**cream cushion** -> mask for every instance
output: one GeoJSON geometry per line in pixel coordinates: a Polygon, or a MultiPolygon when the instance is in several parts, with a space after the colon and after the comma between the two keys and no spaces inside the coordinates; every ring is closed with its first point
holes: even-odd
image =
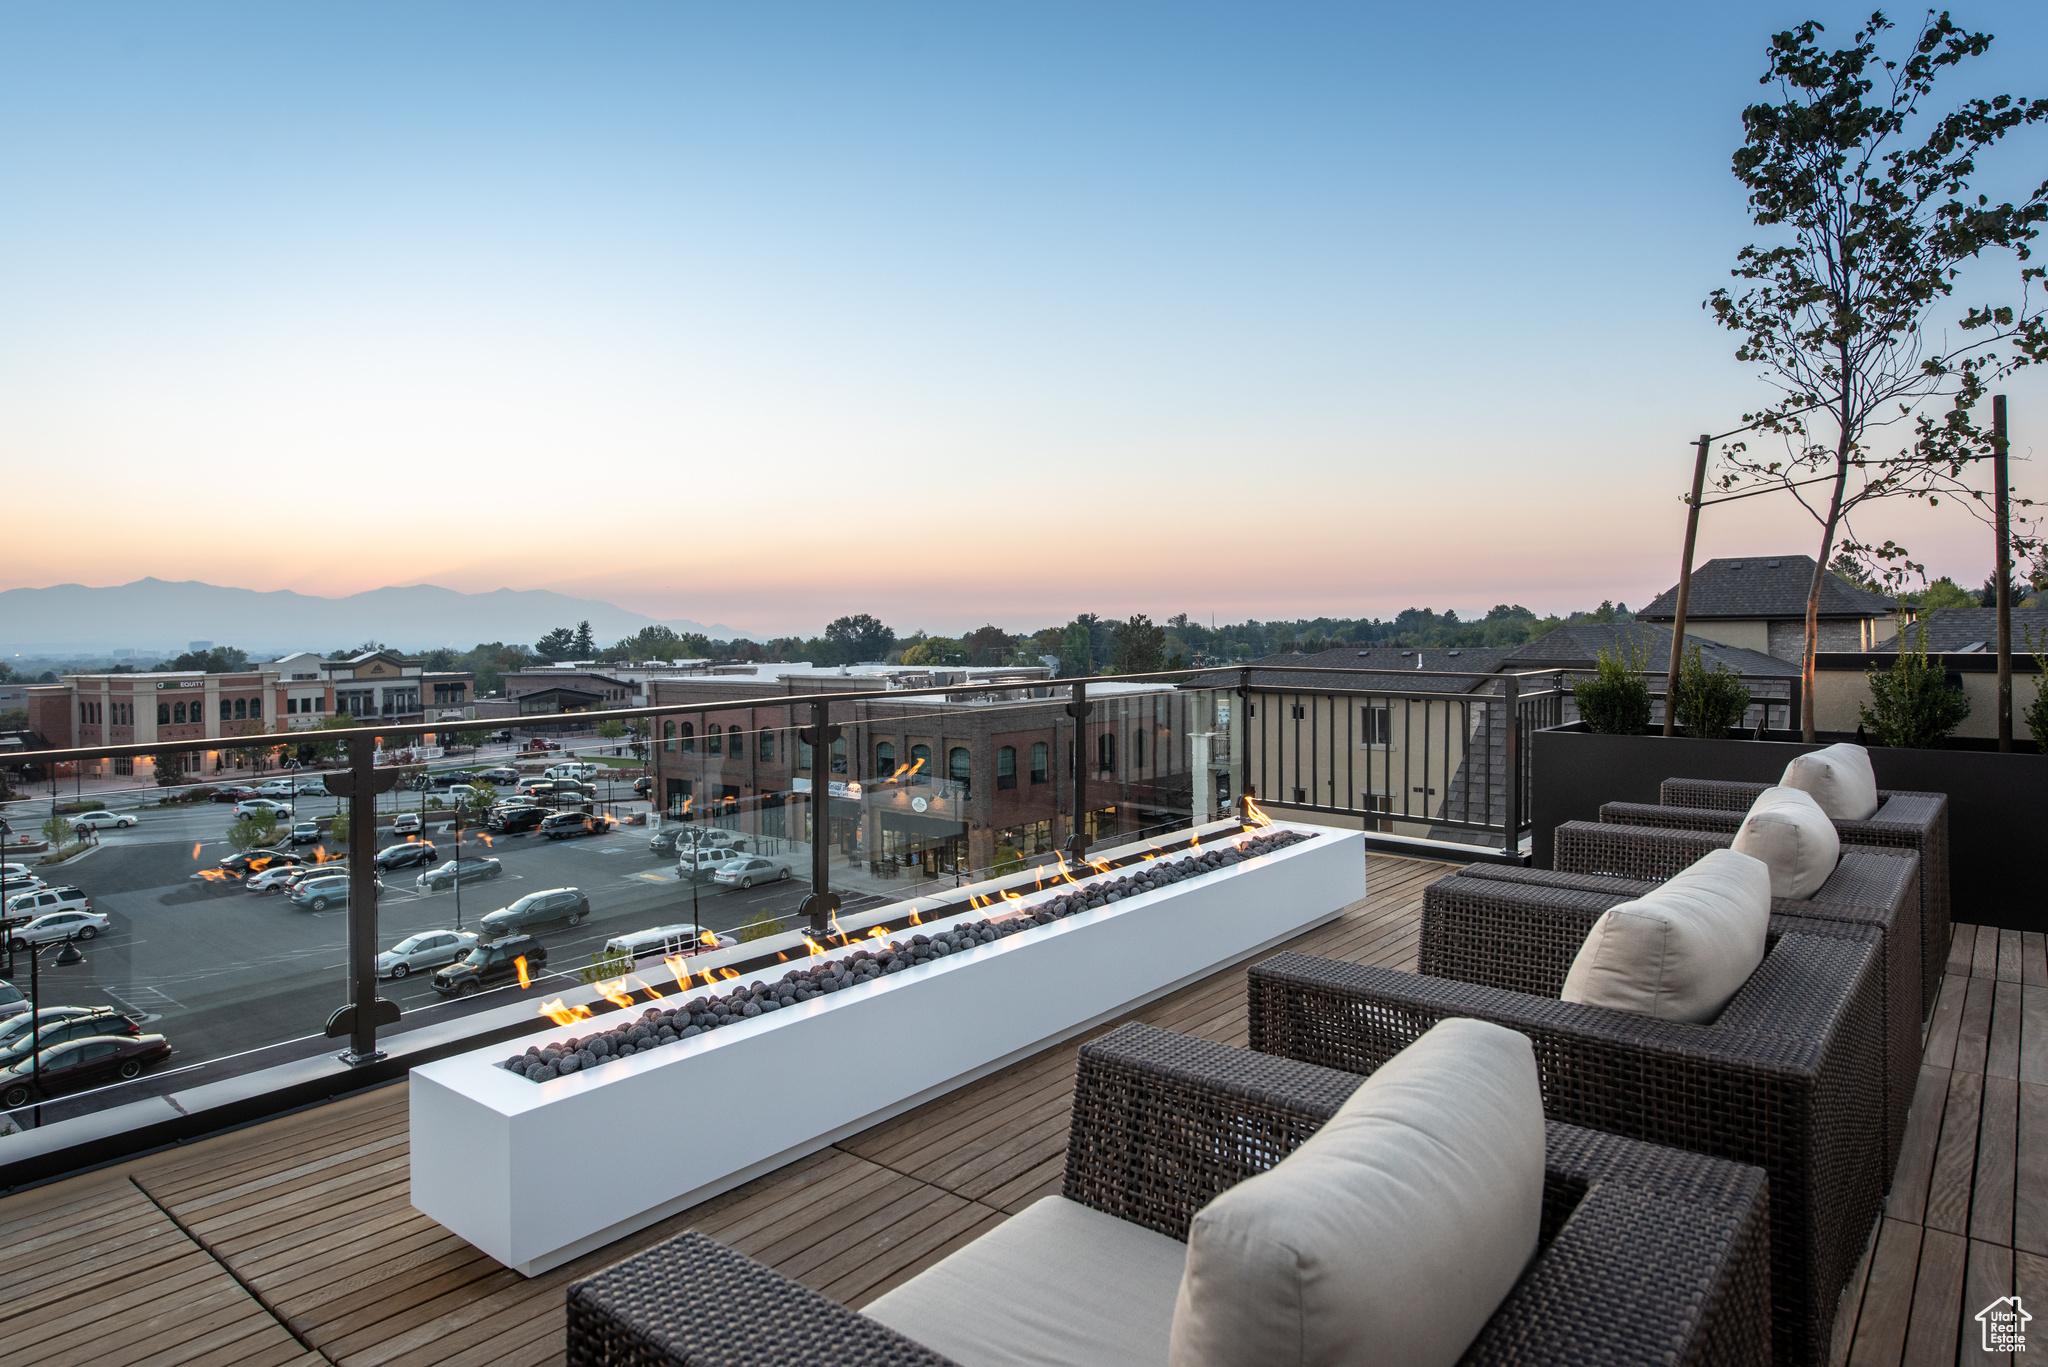
{"type": "Polygon", "coordinates": [[[1754,972],[1766,953],[1772,876],[1760,860],[1733,850],[1714,850],[1642,898],[1610,908],[1594,924],[1571,967],[1560,995],[1564,1001],[1634,1012],[1660,1019],[1699,1023],[1713,1020],[1754,972]]]}
{"type": "Polygon", "coordinates": [[[1187,1250],[1179,1241],[1057,1196],[1047,1196],[865,1307],[863,1313],[967,1367],[1090,1367],[1128,1364],[1161,1367],[1167,1362],[1168,1339],[1187,1250]]]}
{"type": "Polygon", "coordinates": [[[1779,783],[1784,787],[1801,790],[1812,796],[1825,814],[1836,820],[1869,820],[1880,806],[1874,774],[1866,749],[1850,743],[1840,743],[1795,757],[1787,766],[1779,783]]]}
{"type": "Polygon", "coordinates": [[[1769,871],[1772,896],[1802,900],[1810,899],[1832,874],[1840,856],[1840,839],[1833,822],[1811,795],[1800,789],[1780,786],[1765,790],[1753,803],[1733,839],[1732,849],[1761,859],[1769,871]]]}
{"type": "Polygon", "coordinates": [[[1449,1367],[1457,1361],[1516,1282],[1537,1247],[1544,1181],[1545,1135],[1537,1069],[1527,1037],[1485,1021],[1454,1019],[1441,1022],[1369,1077],[1326,1125],[1277,1166],[1222,1193],[1194,1217],[1172,1326],[1171,1367],[1329,1367],[1373,1363],[1449,1367]]]}

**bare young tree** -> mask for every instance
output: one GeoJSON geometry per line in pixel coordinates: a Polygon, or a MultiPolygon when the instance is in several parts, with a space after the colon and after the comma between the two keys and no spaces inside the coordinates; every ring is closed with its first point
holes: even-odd
{"type": "Polygon", "coordinates": [[[1992,445],[1973,410],[1989,384],[2020,366],[2048,360],[2048,328],[2033,288],[2043,269],[2025,264],[2048,210],[2048,180],[2020,202],[1995,204],[1970,190],[1979,155],[2014,129],[2048,120],[2048,99],[1978,98],[1938,116],[1921,115],[1939,73],[1987,50],[1992,40],[1930,11],[1907,55],[1881,58],[1876,39],[1893,25],[1876,12],[1842,50],[1822,51],[1814,21],[1774,36],[1763,84],[1776,86],[1779,100],[1744,110],[1745,141],[1732,160],[1757,226],[1785,229],[1787,241],[1741,249],[1732,275],[1744,285],[1714,291],[1704,306],[1742,339],[1735,355],[1758,366],[1780,397],[1745,422],[1783,439],[1783,457],[1771,460],[1739,441],[1723,448],[1718,483],[1723,490],[1788,489],[1819,524],[1820,538],[1806,609],[1802,711],[1806,737],[1814,738],[1814,677],[1820,593],[1837,545],[1866,562],[1907,563],[1903,546],[1859,543],[1850,520],[1863,505],[1889,497],[1973,496],[1964,475],[1992,445]],[[2021,265],[2013,302],[1969,304],[1955,321],[1954,335],[1930,327],[1932,313],[1951,298],[1964,265],[1992,252],[2010,252],[2021,265]],[[1877,429],[1907,424],[1894,451],[1876,451],[1877,429]]]}

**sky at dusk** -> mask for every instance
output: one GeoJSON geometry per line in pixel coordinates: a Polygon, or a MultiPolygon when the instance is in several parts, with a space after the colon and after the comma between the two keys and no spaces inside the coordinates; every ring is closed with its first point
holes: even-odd
{"type": "MultiPolygon", "coordinates": [[[[662,616],[806,635],[840,613],[871,611],[899,629],[1034,628],[1084,612],[1275,618],[1521,603],[1543,612],[1649,598],[1674,581],[1694,436],[1735,426],[1767,393],[1699,305],[1755,231],[1728,166],[1771,32],[1816,16],[1845,44],[1859,9],[1841,4],[1597,5],[215,5],[0,6],[0,509],[0,587],[163,578],[338,595],[389,584],[558,589],[662,616]]],[[[1998,2],[1954,10],[1999,41],[1939,98],[2048,87],[2048,6],[1998,2]]],[[[1958,510],[1913,504],[1862,524],[1971,586],[1990,570],[1990,533],[1958,510]]],[[[1708,512],[1700,555],[1812,552],[1814,525],[1778,497],[1708,512]]],[[[2009,383],[2021,491],[2047,487],[2048,397],[2042,375],[2009,383]]],[[[1998,150],[1979,186],[2003,198],[2048,175],[2048,138],[2028,134],[1998,150]]],[[[2010,293],[2008,263],[1964,293],[2010,293]]]]}

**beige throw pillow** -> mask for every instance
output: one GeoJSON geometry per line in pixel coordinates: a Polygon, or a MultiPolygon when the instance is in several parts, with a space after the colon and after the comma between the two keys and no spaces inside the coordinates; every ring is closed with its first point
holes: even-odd
{"type": "Polygon", "coordinates": [[[1559,997],[1564,1001],[1628,1011],[1665,1020],[1699,1023],[1713,1021],[1760,964],[1765,954],[1772,892],[1770,873],[1759,859],[1731,850],[1714,850],[1644,897],[1612,907],[1596,921],[1574,961],[1559,997]]]}
{"type": "Polygon", "coordinates": [[[1521,1275],[1536,1246],[1541,1218],[1545,1147],[1541,1093],[1531,1045],[1524,1035],[1484,1021],[1454,1019],[1441,1022],[1373,1074],[1326,1125],[1281,1163],[1217,1196],[1192,1221],[1169,1349],[1170,1367],[1350,1367],[1373,1363],[1452,1367],[1521,1275]]]}
{"type": "Polygon", "coordinates": [[[1732,841],[1733,850],[1761,859],[1769,870],[1772,896],[1801,900],[1811,899],[1832,873],[1840,857],[1840,839],[1833,822],[1811,795],[1799,789],[1781,786],[1768,789],[1755,800],[1732,841]]]}
{"type": "Polygon", "coordinates": [[[1873,770],[1866,749],[1850,743],[1840,743],[1795,757],[1786,767],[1780,785],[1809,793],[1825,814],[1836,820],[1869,820],[1877,811],[1880,804],[1873,770]]]}

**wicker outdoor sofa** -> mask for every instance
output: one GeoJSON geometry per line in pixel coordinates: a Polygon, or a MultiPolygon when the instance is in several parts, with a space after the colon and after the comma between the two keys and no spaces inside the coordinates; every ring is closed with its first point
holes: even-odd
{"type": "MultiPolygon", "coordinates": [[[[1461,1361],[1468,1364],[1762,1364],[1770,1361],[1768,1183],[1759,1169],[1550,1122],[1539,1252],[1461,1361]]],[[[1361,1081],[1358,1076],[1132,1024],[1081,1050],[1064,1188],[1067,1199],[1185,1242],[1191,1218],[1218,1193],[1282,1160],[1330,1118],[1361,1081]]],[[[889,1364],[944,1367],[952,1360],[692,1231],[577,1282],[568,1289],[568,1362],[577,1367],[889,1364]]]]}
{"type": "MultiPolygon", "coordinates": [[[[1880,927],[1885,935],[1882,975],[1886,1141],[1884,1169],[1886,1187],[1902,1146],[1908,1112],[1917,1083],[1921,1051],[1917,910],[1921,880],[1917,858],[1907,849],[1846,848],[1824,885],[1809,900],[1773,899],[1773,913],[1823,921],[1847,921],[1880,927]]],[[[1688,830],[1573,821],[1556,828],[1555,871],[1506,869],[1505,874],[1521,881],[1539,881],[1565,875],[1611,875],[1650,884],[1662,882],[1713,850],[1730,847],[1732,835],[1688,830]]]]}
{"type": "MultiPolygon", "coordinates": [[[[1951,921],[1949,874],[1949,802],[1946,794],[1879,790],[1880,808],[1869,820],[1833,820],[1843,844],[1913,851],[1920,859],[1921,1011],[1923,1020],[1932,1009],[1948,955],[1951,921]]],[[[1677,778],[1664,780],[1660,788],[1660,804],[1607,803],[1599,811],[1602,822],[1733,834],[1766,784],[1677,778]]]]}
{"type": "Polygon", "coordinates": [[[1764,961],[1713,1023],[1693,1025],[1557,1000],[1564,976],[1586,933],[1591,893],[1471,879],[1477,889],[1454,889],[1468,921],[1456,936],[1441,934],[1419,974],[1285,952],[1252,967],[1247,978],[1251,1042],[1256,1050],[1365,1075],[1449,1016],[1476,1017],[1520,1031],[1532,1040],[1542,1077],[1545,1114],[1552,1120],[1760,1166],[1771,1176],[1773,1358],[1782,1364],[1823,1361],[1837,1304],[1880,1208],[1883,1085],[1878,929],[1843,921],[1788,929],[1774,917],[1764,961]]]}

